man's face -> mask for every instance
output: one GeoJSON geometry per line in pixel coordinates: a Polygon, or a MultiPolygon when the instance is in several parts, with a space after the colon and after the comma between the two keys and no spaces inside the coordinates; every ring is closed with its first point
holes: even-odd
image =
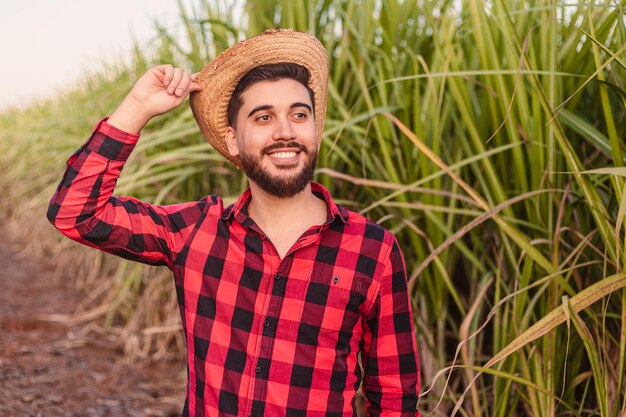
{"type": "Polygon", "coordinates": [[[290,197],[302,191],[312,179],[315,167],[317,155],[316,126],[310,98],[306,88],[300,83],[291,79],[283,79],[275,81],[263,81],[255,83],[246,89],[241,96],[243,103],[237,117],[236,128],[228,127],[227,142],[231,155],[235,156],[239,155],[244,171],[249,179],[266,192],[275,196],[283,198],[290,197]]]}

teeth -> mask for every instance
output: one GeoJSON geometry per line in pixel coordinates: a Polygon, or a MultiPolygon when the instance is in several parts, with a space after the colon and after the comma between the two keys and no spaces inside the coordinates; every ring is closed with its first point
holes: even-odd
{"type": "Polygon", "coordinates": [[[296,156],[296,152],[277,152],[270,155],[274,158],[291,158],[296,156]]]}

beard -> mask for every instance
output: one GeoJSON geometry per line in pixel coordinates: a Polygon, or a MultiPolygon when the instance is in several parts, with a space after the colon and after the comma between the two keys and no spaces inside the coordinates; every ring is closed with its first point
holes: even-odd
{"type": "MultiPolygon", "coordinates": [[[[247,177],[255,183],[263,190],[269,194],[281,198],[287,198],[292,197],[305,189],[305,188],[313,179],[317,157],[317,148],[310,152],[302,145],[296,143],[282,144],[278,143],[262,149],[260,157],[244,151],[240,151],[240,159],[242,167],[247,177]],[[262,167],[261,160],[263,156],[272,150],[278,148],[282,149],[287,148],[296,148],[305,154],[306,159],[303,167],[299,171],[292,174],[281,175],[274,175],[262,167]]],[[[279,167],[280,170],[289,171],[292,167],[279,167]]]]}

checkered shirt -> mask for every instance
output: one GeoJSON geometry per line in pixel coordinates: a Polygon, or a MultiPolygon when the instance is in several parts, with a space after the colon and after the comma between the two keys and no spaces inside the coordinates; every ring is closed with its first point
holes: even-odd
{"type": "Polygon", "coordinates": [[[325,188],[312,182],[312,191],[326,202],[329,211],[325,224],[308,229],[281,260],[274,246],[246,213],[251,194],[248,189],[236,203],[224,209],[222,199],[212,195],[195,202],[163,206],[152,205],[133,198],[112,196],[116,181],[139,136],[118,130],[102,119],[87,142],[69,159],[65,173],[49,205],[48,219],[65,235],[84,244],[133,260],[154,265],[165,265],[172,269],[187,350],[188,379],[183,416],[290,416],[335,417],[355,415],[355,394],[362,381],[369,416],[418,416],[419,367],[404,262],[394,235],[361,216],[335,204],[325,188]],[[363,373],[358,362],[361,355],[363,373]]]}

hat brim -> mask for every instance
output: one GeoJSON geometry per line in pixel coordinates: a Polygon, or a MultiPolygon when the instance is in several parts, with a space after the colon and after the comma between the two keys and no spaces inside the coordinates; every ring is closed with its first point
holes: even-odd
{"type": "Polygon", "coordinates": [[[284,62],[296,63],[307,68],[310,74],[309,85],[315,95],[315,116],[318,145],[322,140],[327,104],[328,82],[328,61],[325,49],[317,39],[309,34],[287,29],[265,31],[258,35],[239,42],[221,53],[218,57],[201,70],[195,81],[202,87],[202,91],[191,93],[190,104],[193,114],[202,133],[210,144],[226,158],[240,168],[241,164],[238,156],[230,155],[225,139],[228,126],[227,114],[228,104],[235,88],[242,76],[252,69],[260,65],[284,62]]]}

